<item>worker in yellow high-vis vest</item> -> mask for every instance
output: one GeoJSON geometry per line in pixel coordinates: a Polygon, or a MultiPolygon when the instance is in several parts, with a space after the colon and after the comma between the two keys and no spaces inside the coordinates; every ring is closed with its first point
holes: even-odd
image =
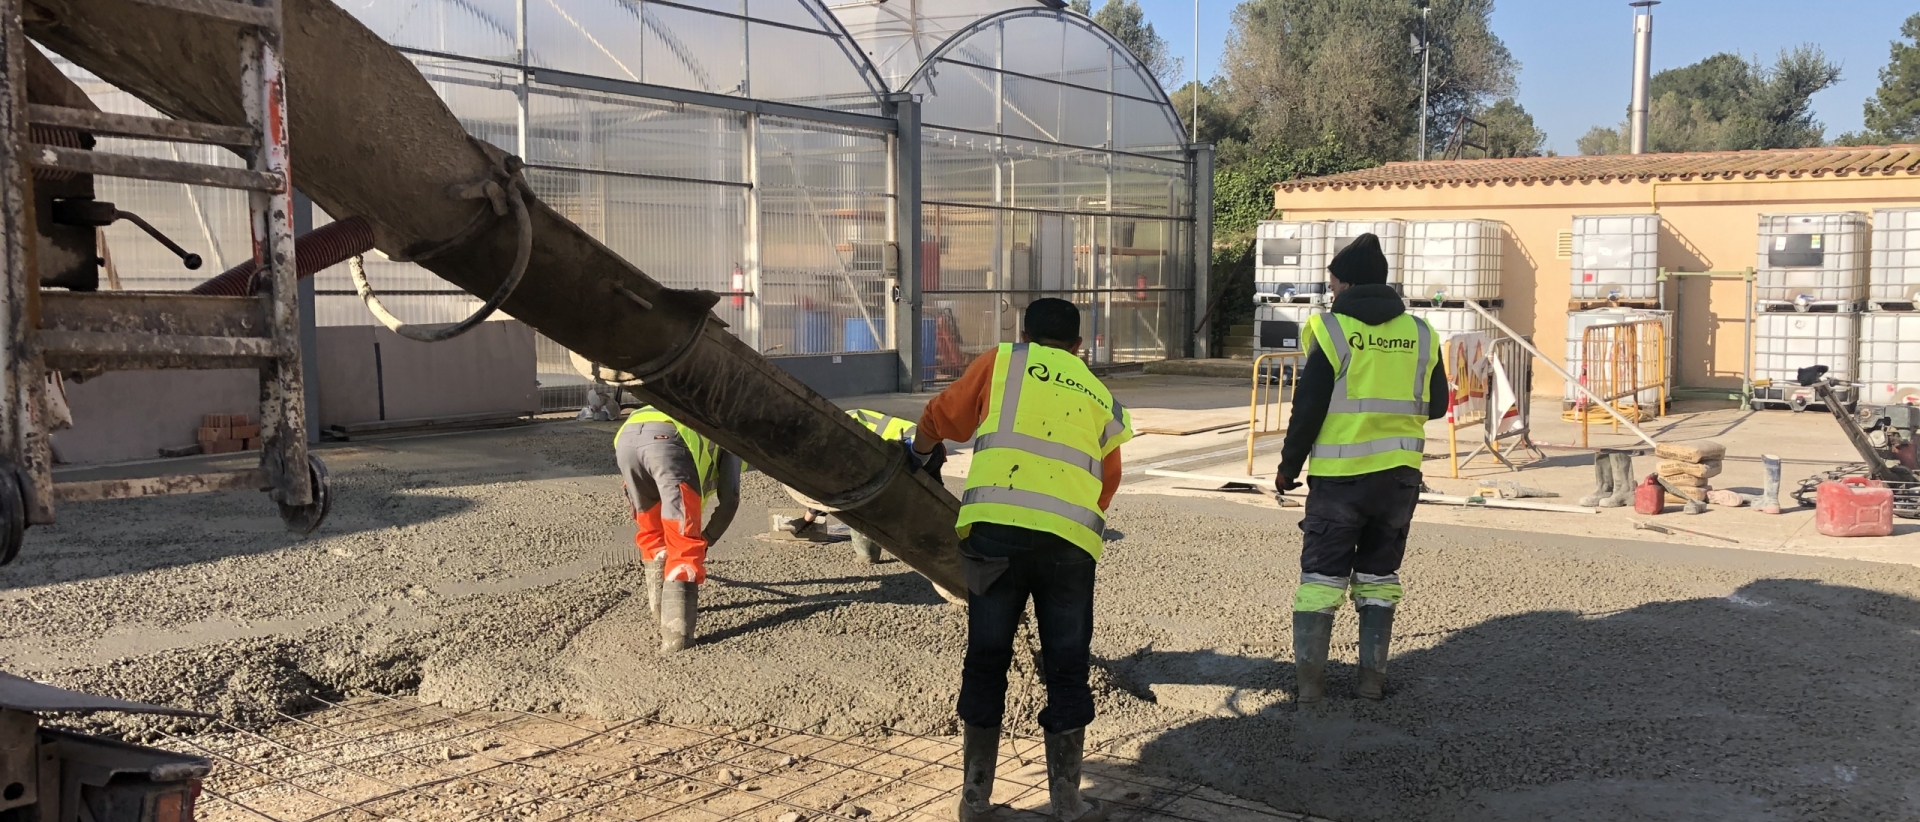
{"type": "Polygon", "coordinates": [[[1083,822],[1105,819],[1105,809],[1079,792],[1086,727],[1095,714],[1088,682],[1096,560],[1103,554],[1106,510],[1121,479],[1120,446],[1133,436],[1129,415],[1077,355],[1081,345],[1079,308],[1064,300],[1043,297],[1025,308],[1021,344],[1003,344],[975,359],[961,379],[933,399],[923,412],[911,452],[926,460],[943,440],[976,441],[957,522],[968,592],[968,641],[957,708],[963,723],[963,787],[957,813],[962,822],[989,819],[997,812],[991,801],[1007,682],[1016,631],[1031,597],[1039,635],[1047,703],[1037,718],[1043,729],[1052,812],[1056,819],[1083,822]]]}
{"type": "Polygon", "coordinates": [[[698,610],[698,586],[706,580],[705,558],[711,543],[721,538],[737,512],[742,461],[703,436],[650,405],[634,411],[615,435],[616,459],[636,526],[635,542],[643,561],[649,607],[660,626],[663,654],[682,650],[693,644],[698,610]],[[713,512],[703,521],[703,510],[713,512]]]}
{"type": "MultiPolygon", "coordinates": [[[[869,409],[849,409],[846,414],[888,442],[900,442],[912,446],[918,427],[913,420],[869,409]]],[[[819,526],[831,514],[809,507],[800,517],[790,518],[780,525],[780,529],[801,536],[819,526]]],[[[877,543],[856,529],[851,532],[851,543],[857,557],[869,564],[878,564],[881,550],[877,543]]],[[[944,445],[936,443],[932,455],[923,462],[922,470],[939,482],[943,481],[940,471],[946,456],[944,445]]]]}
{"type": "Polygon", "coordinates": [[[1307,359],[1297,380],[1293,409],[1275,482],[1281,494],[1298,486],[1303,462],[1308,466],[1309,486],[1302,527],[1301,581],[1294,600],[1294,646],[1299,704],[1317,703],[1324,698],[1326,665],[1335,613],[1349,595],[1359,616],[1359,697],[1383,699],[1393,617],[1403,593],[1398,573],[1421,486],[1425,422],[1445,416],[1450,396],[1437,336],[1427,321],[1409,314],[1398,290],[1386,284],[1389,266],[1374,235],[1366,233],[1338,253],[1329,264],[1331,310],[1311,317],[1306,332],[1307,359]]]}

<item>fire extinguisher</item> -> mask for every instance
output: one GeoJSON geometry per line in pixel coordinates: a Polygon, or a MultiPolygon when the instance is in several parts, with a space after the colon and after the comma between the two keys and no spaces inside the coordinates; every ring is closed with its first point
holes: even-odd
{"type": "Polygon", "coordinates": [[[732,306],[736,308],[744,307],[746,284],[743,268],[737,264],[733,267],[731,281],[731,290],[735,293],[732,299],[732,306]]]}
{"type": "Polygon", "coordinates": [[[1144,274],[1138,274],[1136,277],[1136,287],[1135,298],[1138,300],[1146,300],[1148,297],[1149,278],[1144,274]]]}

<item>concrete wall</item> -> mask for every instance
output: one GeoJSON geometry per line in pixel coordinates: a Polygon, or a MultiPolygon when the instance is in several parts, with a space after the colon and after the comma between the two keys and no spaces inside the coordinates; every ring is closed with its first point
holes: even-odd
{"type": "Polygon", "coordinates": [[[827,398],[835,398],[893,392],[898,390],[900,358],[894,351],[850,354],[773,357],[769,360],[827,398]]]}
{"type": "Polygon", "coordinates": [[[405,420],[488,413],[537,413],[540,409],[533,330],[519,321],[491,321],[453,340],[430,344],[407,340],[384,328],[368,326],[324,327],[318,329],[320,419],[322,426],[384,420],[405,420]]]}
{"type": "MultiPolygon", "coordinates": [[[[1886,207],[1913,207],[1920,199],[1920,177],[1830,177],[1717,182],[1711,184],[1628,182],[1588,183],[1547,182],[1464,185],[1396,185],[1371,188],[1276,190],[1276,206],[1286,220],[1357,219],[1433,220],[1479,218],[1498,220],[1507,226],[1500,318],[1519,333],[1532,334],[1543,352],[1563,363],[1572,261],[1555,258],[1558,232],[1571,229],[1574,215],[1660,213],[1664,222],[1658,248],[1660,266],[1679,271],[1735,271],[1757,265],[1758,214],[1863,211],[1886,207]]],[[[1744,319],[1745,285],[1738,279],[1687,278],[1681,286],[1676,355],[1678,385],[1738,388],[1743,370],[1742,337],[1750,333],[1744,319]]],[[[1533,387],[1537,395],[1559,397],[1565,381],[1541,366],[1533,387]]],[[[1676,295],[1670,282],[1667,294],[1670,307],[1676,295]]]]}
{"type": "Polygon", "coordinates": [[[203,414],[243,413],[258,418],[260,392],[258,371],[238,369],[211,371],[154,371],[110,372],[80,383],[66,383],[66,394],[74,419],[73,428],[53,434],[57,456],[68,465],[158,458],[159,448],[192,445],[203,414]]]}

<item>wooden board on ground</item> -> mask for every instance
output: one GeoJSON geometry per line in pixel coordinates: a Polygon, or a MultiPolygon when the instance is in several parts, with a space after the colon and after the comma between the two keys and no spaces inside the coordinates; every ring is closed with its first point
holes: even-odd
{"type": "MultiPolygon", "coordinates": [[[[1145,473],[1149,476],[1165,478],[1184,479],[1213,484],[1214,488],[1197,488],[1192,490],[1214,491],[1236,493],[1257,493],[1272,494],[1273,479],[1258,477],[1236,477],[1202,474],[1154,469],[1148,469],[1145,473]]],[[[1303,503],[1297,499],[1283,496],[1276,498],[1282,508],[1299,507],[1303,503]]]]}
{"type": "Polygon", "coordinates": [[[1427,493],[1422,493],[1419,498],[1421,503],[1521,510],[1588,514],[1597,513],[1599,509],[1576,506],[1531,502],[1523,500],[1483,499],[1475,502],[1473,498],[1427,493]]]}

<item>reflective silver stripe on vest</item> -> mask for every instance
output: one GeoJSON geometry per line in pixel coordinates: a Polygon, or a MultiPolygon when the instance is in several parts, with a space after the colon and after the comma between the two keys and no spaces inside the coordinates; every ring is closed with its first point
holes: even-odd
{"type": "Polygon", "coordinates": [[[1347,399],[1338,399],[1329,402],[1329,413],[1381,413],[1415,415],[1425,415],[1427,408],[1425,402],[1404,400],[1370,399],[1353,400],[1347,399]]]}
{"type": "Polygon", "coordinates": [[[1423,438],[1407,437],[1390,437],[1350,444],[1314,444],[1310,457],[1334,459],[1356,458],[1402,450],[1410,451],[1417,454],[1424,453],[1425,442],[1423,438]]]}
{"type": "Polygon", "coordinates": [[[963,493],[962,505],[981,503],[1001,504],[1054,514],[1079,524],[1097,535],[1104,535],[1104,517],[1095,511],[1070,504],[1060,499],[1036,492],[995,486],[982,486],[968,489],[963,493]]]}
{"type": "Polygon", "coordinates": [[[1117,399],[1112,399],[1112,417],[1106,425],[1100,439],[1100,444],[1103,449],[1111,439],[1123,433],[1126,428],[1124,408],[1117,399]]]}
{"type": "MultiPolygon", "coordinates": [[[[1342,329],[1334,312],[1328,311],[1318,315],[1322,319],[1323,326],[1327,328],[1339,361],[1334,364],[1341,372],[1342,383],[1344,382],[1345,368],[1351,357],[1351,351],[1342,329]]],[[[1344,392],[1344,384],[1340,387],[1344,392]]]]}
{"type": "Polygon", "coordinates": [[[1433,344],[1431,327],[1419,317],[1414,317],[1418,332],[1419,353],[1415,375],[1415,389],[1413,395],[1416,401],[1416,409],[1410,413],[1425,415],[1428,384],[1427,375],[1431,362],[1433,344]]]}
{"type": "Polygon", "coordinates": [[[997,431],[979,437],[976,442],[975,454],[991,449],[1008,449],[1066,463],[1084,470],[1096,478],[1104,478],[1102,466],[1099,461],[1088,455],[1070,447],[1029,435],[1016,432],[997,431]]]}
{"type": "Polygon", "coordinates": [[[1011,345],[1001,403],[999,410],[1000,417],[997,431],[1004,433],[1013,433],[1027,364],[1029,358],[1028,343],[1019,343],[1011,345]]]}

